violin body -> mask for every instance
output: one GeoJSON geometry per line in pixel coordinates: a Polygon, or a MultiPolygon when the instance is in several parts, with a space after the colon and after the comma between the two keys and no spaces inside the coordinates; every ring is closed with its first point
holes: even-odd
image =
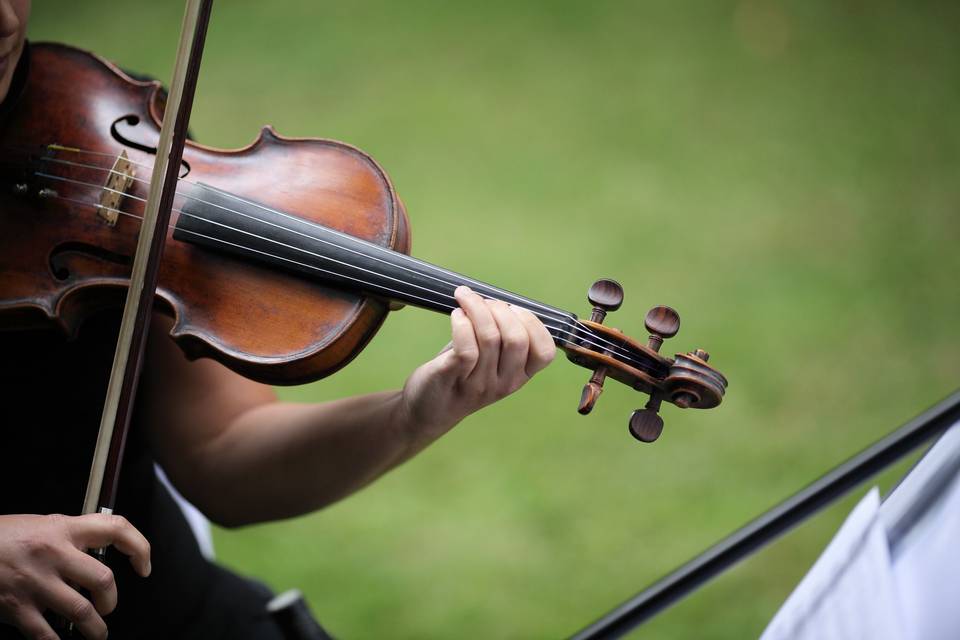
{"type": "MultiPolygon", "coordinates": [[[[159,83],[133,80],[112,64],[88,52],[58,44],[33,45],[26,84],[7,117],[0,122],[0,147],[5,158],[0,198],[0,329],[15,329],[53,324],[72,335],[91,312],[122,304],[127,288],[154,156],[166,97],[159,83]],[[55,164],[57,181],[42,180],[55,164]]],[[[177,201],[174,206],[159,277],[156,307],[174,318],[171,336],[190,358],[211,357],[252,379],[274,384],[296,384],[328,375],[348,363],[374,335],[391,307],[388,300],[288,274],[172,239],[180,214],[177,201]]],[[[388,176],[372,158],[352,146],[331,140],[283,138],[266,126],[252,145],[228,152],[187,141],[180,177],[223,190],[398,252],[409,253],[410,233],[407,215],[388,176]]]]}

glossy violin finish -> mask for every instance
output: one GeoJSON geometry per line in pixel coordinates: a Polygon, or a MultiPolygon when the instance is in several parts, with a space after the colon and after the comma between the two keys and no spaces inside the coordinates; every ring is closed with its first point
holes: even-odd
{"type": "MultiPolygon", "coordinates": [[[[157,289],[157,307],[175,318],[171,336],[190,358],[210,357],[251,378],[274,384],[297,384],[332,374],[356,356],[375,333],[392,307],[412,305],[448,314],[456,305],[452,290],[464,283],[482,295],[529,309],[539,317],[571,361],[594,371],[580,398],[579,412],[588,413],[596,402],[608,377],[651,396],[645,408],[632,415],[629,431],[640,440],[653,441],[664,426],[657,412],[664,401],[683,408],[711,408],[721,403],[727,380],[707,364],[707,352],[697,350],[671,358],[659,353],[663,341],[679,331],[679,316],[670,307],[655,307],[646,318],[649,340],[646,345],[602,323],[623,302],[623,290],[614,280],[597,280],[587,296],[593,308],[590,320],[408,256],[411,240],[408,217],[388,176],[370,156],[349,145],[331,140],[284,138],[267,126],[248,148],[226,151],[187,142],[157,289]]],[[[62,45],[33,45],[27,81],[0,126],[0,330],[54,324],[73,334],[92,311],[120,304],[127,285],[164,106],[160,83],[134,81],[112,64],[88,52],[62,45]]]]}
{"type": "MultiPolygon", "coordinates": [[[[19,104],[2,125],[1,144],[8,159],[28,154],[26,171],[7,182],[2,204],[4,230],[0,242],[0,269],[5,274],[0,301],[3,326],[22,326],[54,321],[73,334],[91,310],[118,304],[126,284],[140,226],[140,218],[119,213],[118,209],[140,212],[146,194],[164,103],[160,83],[133,81],[109,63],[89,53],[62,45],[45,44],[32,46],[29,77],[19,104]],[[128,159],[121,181],[111,171],[123,151],[128,159]]],[[[237,260],[171,239],[186,197],[174,204],[158,286],[159,302],[176,318],[172,336],[190,357],[210,356],[251,378],[282,385],[303,382],[329,374],[346,364],[375,333],[388,312],[384,301],[237,260]]],[[[409,251],[410,239],[406,214],[388,177],[372,158],[348,145],[328,140],[283,138],[265,127],[257,140],[243,150],[221,151],[190,142],[185,146],[182,177],[253,200],[270,193],[270,206],[401,252],[409,251]]]]}

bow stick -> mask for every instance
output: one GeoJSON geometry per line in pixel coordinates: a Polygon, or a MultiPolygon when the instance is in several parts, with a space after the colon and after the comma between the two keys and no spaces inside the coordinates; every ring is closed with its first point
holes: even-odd
{"type": "MultiPolygon", "coordinates": [[[[173,202],[206,33],[213,0],[188,0],[184,16],[179,46],[162,125],[143,222],[140,231],[118,338],[83,506],[83,514],[113,513],[122,460],[144,353],[162,253],[173,202]]],[[[103,562],[105,549],[98,549],[92,554],[103,562]]]]}

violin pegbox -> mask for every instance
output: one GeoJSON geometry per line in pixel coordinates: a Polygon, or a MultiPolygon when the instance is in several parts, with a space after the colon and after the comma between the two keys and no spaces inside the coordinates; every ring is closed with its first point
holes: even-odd
{"type": "Polygon", "coordinates": [[[588,414],[596,404],[607,378],[612,378],[651,396],[644,407],[633,412],[628,423],[629,432],[640,441],[653,442],[660,436],[664,424],[659,412],[662,402],[667,401],[681,408],[711,408],[721,404],[727,385],[727,378],[707,364],[710,355],[701,349],[669,358],[659,353],[664,341],[675,336],[680,328],[679,313],[667,306],[654,306],[646,315],[644,323],[649,335],[646,345],[634,340],[619,330],[603,324],[608,314],[619,309],[624,299],[623,288],[615,280],[599,279],[590,287],[587,297],[593,308],[590,320],[580,320],[570,343],[563,348],[572,362],[593,370],[593,374],[583,388],[578,408],[579,413],[588,414]]]}

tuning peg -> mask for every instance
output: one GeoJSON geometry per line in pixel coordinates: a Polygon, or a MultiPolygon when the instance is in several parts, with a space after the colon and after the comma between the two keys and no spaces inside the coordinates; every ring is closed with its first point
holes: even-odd
{"type": "MultiPolygon", "coordinates": [[[[612,279],[599,279],[592,284],[587,293],[587,298],[593,307],[590,320],[601,325],[608,312],[619,310],[624,298],[624,294],[622,286],[612,279]]],[[[595,369],[587,384],[583,388],[578,408],[579,414],[586,415],[591,411],[601,394],[607,371],[606,367],[602,366],[595,369]]]]}
{"type": "Polygon", "coordinates": [[[650,333],[648,343],[648,347],[657,353],[664,340],[675,336],[679,330],[680,326],[680,321],[679,314],[669,306],[655,306],[647,312],[645,319],[645,327],[650,333]]]}
{"type": "Polygon", "coordinates": [[[633,437],[642,442],[649,443],[653,442],[658,439],[662,432],[664,424],[662,419],[658,414],[661,401],[659,395],[653,394],[644,409],[635,410],[631,415],[628,425],[629,432],[633,437]]]}
{"type": "Polygon", "coordinates": [[[622,304],[624,297],[624,292],[622,286],[617,282],[611,279],[599,279],[592,284],[588,291],[587,297],[589,302],[593,305],[591,317],[592,322],[602,323],[608,312],[616,311],[622,304]]]}
{"type": "MultiPolygon", "coordinates": [[[[662,399],[659,394],[653,393],[644,408],[636,410],[632,413],[628,425],[629,431],[637,440],[647,443],[651,443],[658,439],[662,432],[664,425],[662,418],[658,415],[662,399]]],[[[654,307],[648,311],[645,317],[645,327],[650,333],[647,346],[655,352],[659,352],[664,340],[675,336],[679,330],[680,324],[679,314],[670,307],[661,305],[654,307]]]]}
{"type": "Polygon", "coordinates": [[[583,388],[580,401],[577,412],[584,416],[590,412],[599,398],[602,392],[606,374],[606,367],[598,367],[593,373],[587,384],[583,388]]]}

